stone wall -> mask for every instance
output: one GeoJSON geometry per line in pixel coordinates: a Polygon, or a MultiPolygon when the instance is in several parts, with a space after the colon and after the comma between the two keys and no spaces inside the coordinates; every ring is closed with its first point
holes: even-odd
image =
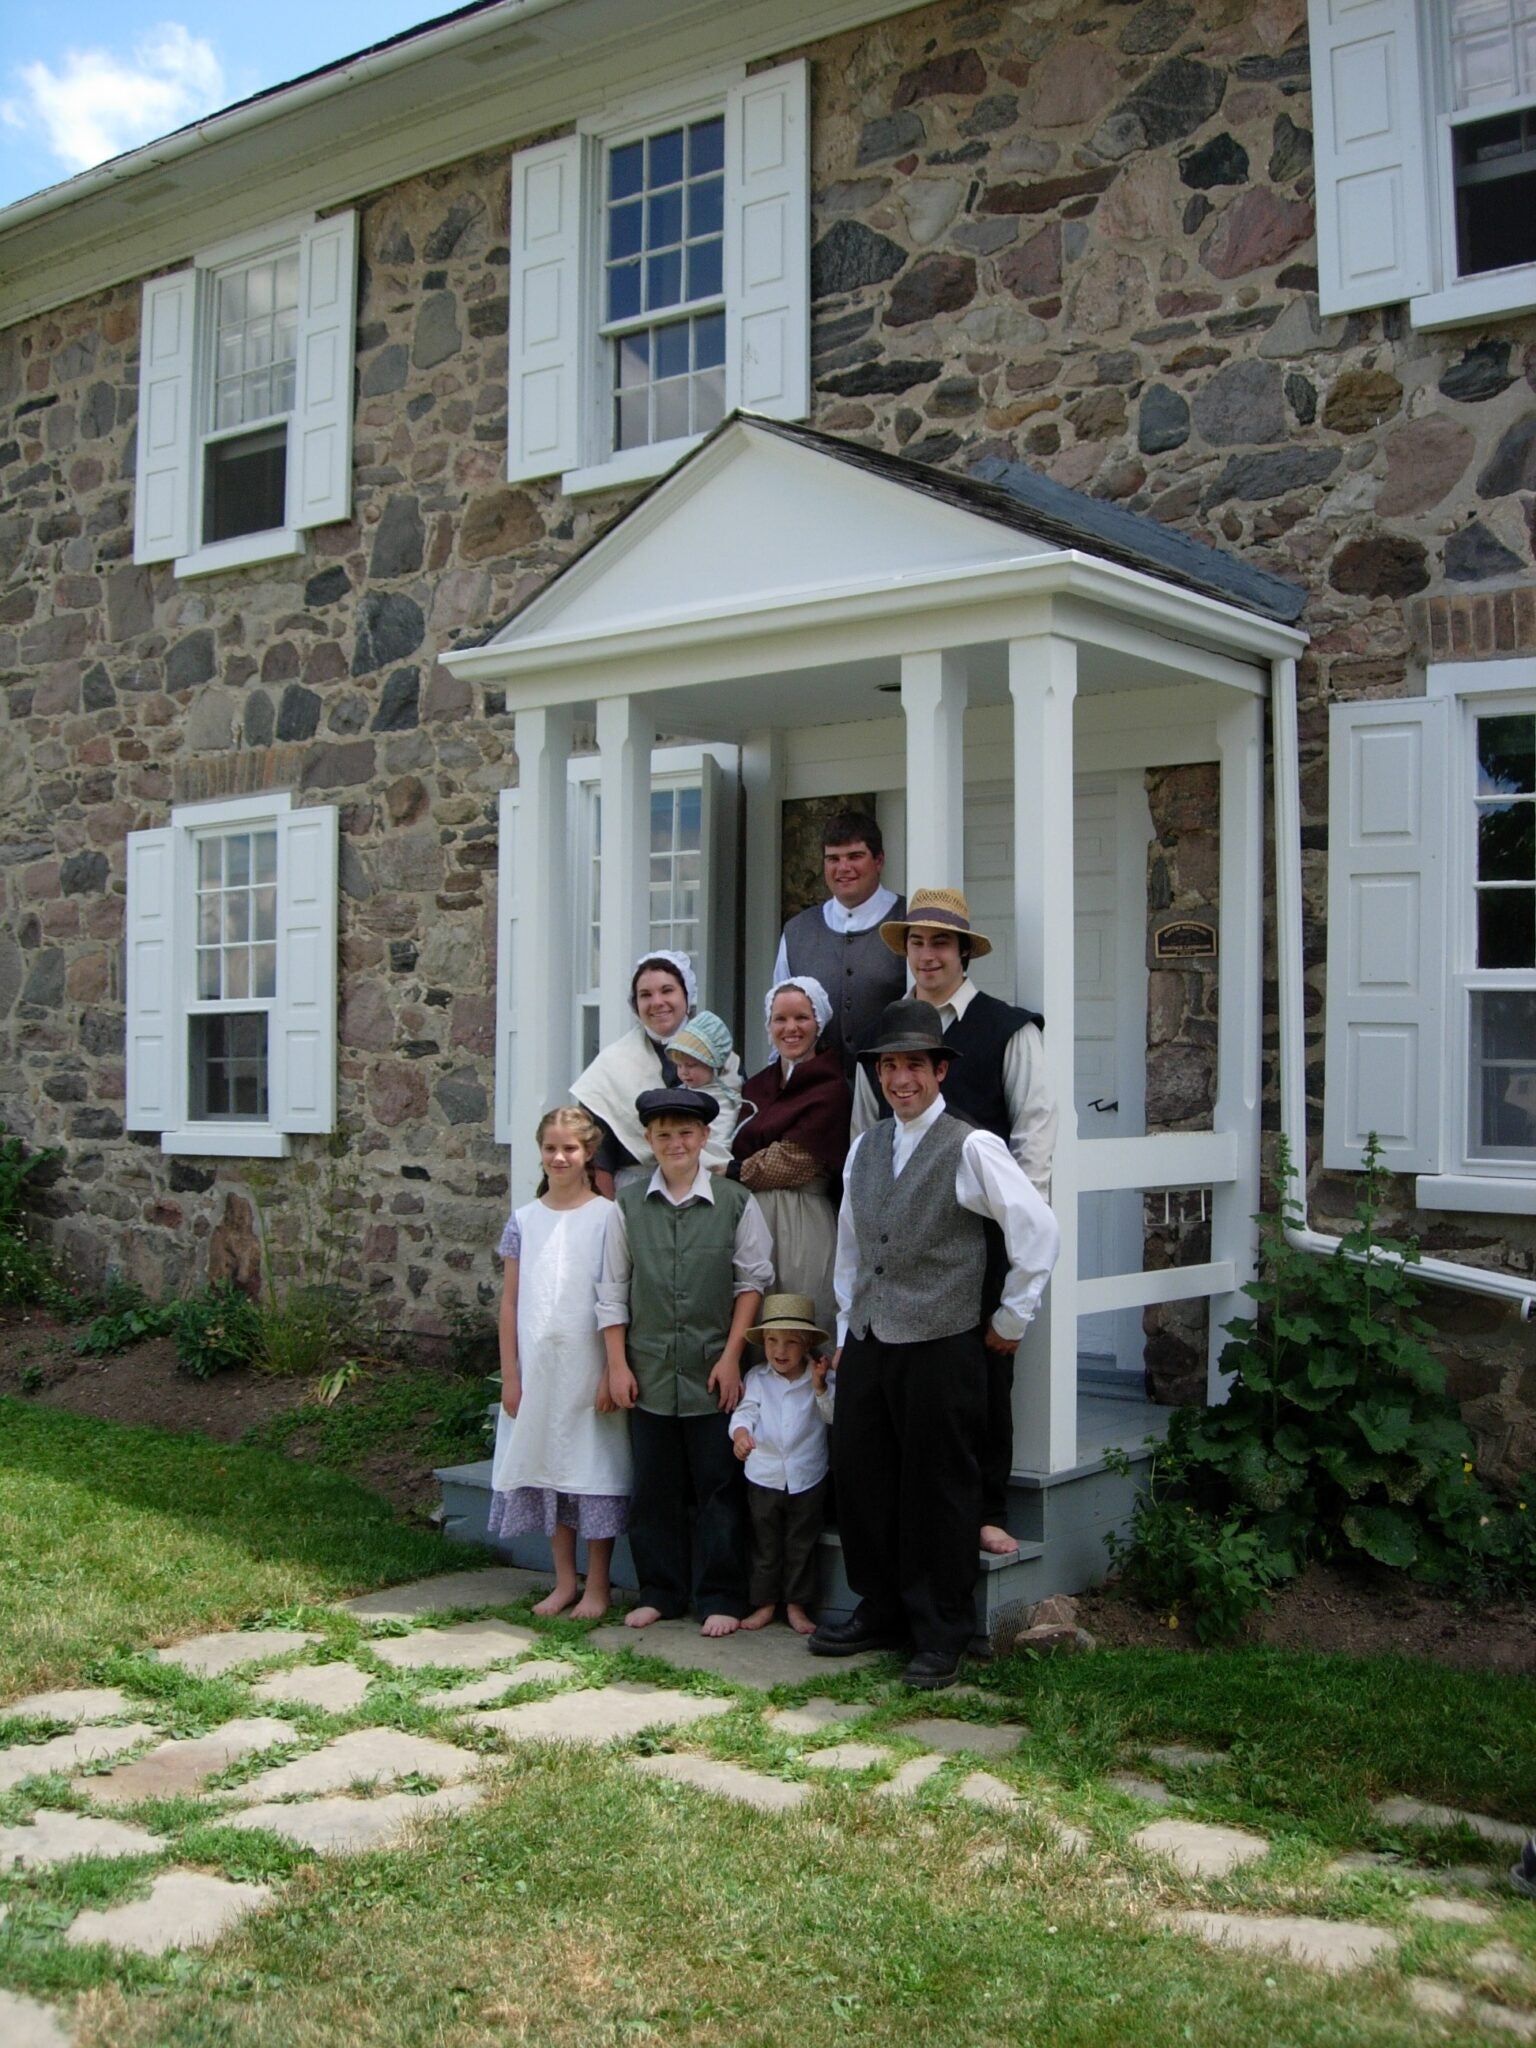
{"type": "MultiPolygon", "coordinates": [[[[172,802],[270,784],[343,806],[341,1111],[361,1163],[358,1271],[388,1319],[427,1329],[490,1274],[506,1174],[489,1132],[496,789],[516,776],[509,719],[452,682],[435,658],[461,633],[490,627],[621,508],[618,495],[565,503],[553,486],[506,487],[507,157],[494,151],[363,203],[354,520],[312,534],[303,560],[186,583],[130,560],[139,291],[128,287],[0,334],[0,1096],[12,1126],[68,1155],[49,1197],[61,1237],[88,1266],[129,1259],[148,1281],[185,1282],[244,1194],[237,1164],[173,1160],[122,1134],[121,910],[124,833],[163,821],[172,802]]],[[[1312,1084],[1320,1083],[1327,703],[1414,688],[1428,652],[1536,649],[1536,321],[1418,335],[1399,308],[1323,320],[1317,306],[1304,0],[958,0],[813,46],[814,424],[958,471],[999,453],[1225,546],[1307,585],[1312,646],[1301,675],[1312,1084]]],[[[1426,1240],[1531,1266],[1536,1232],[1456,1222],[1426,1240]]],[[[1468,1358],[1503,1356],[1504,1334],[1466,1333],[1468,1358]]]]}

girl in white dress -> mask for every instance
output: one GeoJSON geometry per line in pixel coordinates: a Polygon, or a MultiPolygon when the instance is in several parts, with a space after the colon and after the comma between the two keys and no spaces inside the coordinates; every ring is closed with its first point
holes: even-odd
{"type": "Polygon", "coordinates": [[[548,1111],[536,1129],[544,1175],[537,1198],[512,1214],[497,1248],[505,1263],[499,1326],[502,1383],[488,1533],[500,1538],[540,1529],[550,1538],[555,1564],[555,1587],[533,1612],[597,1619],[609,1608],[612,1543],[626,1529],[631,1477],[628,1420],[609,1397],[603,1342],[596,1323],[596,1299],[609,1203],[595,1192],[590,1164],[603,1134],[579,1105],[548,1111]],[[587,1586],[582,1593],[575,1564],[578,1535],[587,1545],[587,1586]]]}

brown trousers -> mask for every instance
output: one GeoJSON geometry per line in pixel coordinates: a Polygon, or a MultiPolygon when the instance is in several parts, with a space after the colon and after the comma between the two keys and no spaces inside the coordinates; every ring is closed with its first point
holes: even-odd
{"type": "Polygon", "coordinates": [[[817,1590],[817,1543],[824,1525],[827,1482],[825,1475],[815,1486],[797,1494],[747,1483],[751,1536],[749,1596],[753,1608],[788,1602],[807,1609],[814,1604],[817,1590]]]}

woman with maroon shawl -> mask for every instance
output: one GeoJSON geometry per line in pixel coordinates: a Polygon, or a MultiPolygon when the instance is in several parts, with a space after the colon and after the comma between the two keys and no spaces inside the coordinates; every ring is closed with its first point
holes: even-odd
{"type": "Polygon", "coordinates": [[[833,1284],[837,1215],[828,1188],[840,1174],[848,1148],[852,1102],[838,1052],[817,1051],[818,1042],[831,1017],[831,1003],[820,982],[807,975],[779,981],[768,993],[764,1010],[773,1051],[768,1065],[745,1082],[743,1119],[734,1136],[732,1170],[755,1195],[773,1236],[777,1291],[805,1294],[815,1303],[815,1319],[825,1328],[833,1328],[836,1308],[833,1284]]]}

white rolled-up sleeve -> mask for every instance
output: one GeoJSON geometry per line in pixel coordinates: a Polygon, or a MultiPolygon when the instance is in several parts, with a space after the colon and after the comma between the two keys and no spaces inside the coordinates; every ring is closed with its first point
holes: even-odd
{"type": "Polygon", "coordinates": [[[733,1297],[749,1292],[768,1293],[773,1287],[774,1273],[772,1236],[762,1211],[754,1196],[748,1194],[735,1233],[733,1243],[733,1297]]]}
{"type": "Polygon", "coordinates": [[[844,1168],[844,1188],[838,1219],[834,1271],[834,1291],[837,1307],[836,1341],[839,1348],[846,1342],[849,1315],[857,1276],[859,1253],[856,1228],[853,1219],[850,1195],[853,1163],[862,1142],[861,1136],[856,1137],[848,1153],[844,1168]]]}
{"type": "Polygon", "coordinates": [[[597,1294],[596,1319],[597,1327],[626,1326],[630,1320],[630,1291],[632,1260],[623,1213],[618,1204],[614,1202],[606,1219],[602,1264],[597,1294]]]}
{"type": "Polygon", "coordinates": [[[990,1132],[972,1131],[966,1137],[956,1171],[955,1196],[962,1208],[997,1223],[1003,1233],[1010,1263],[1001,1304],[993,1318],[995,1334],[1008,1341],[1018,1341],[1033,1318],[1060,1250],[1060,1233],[1056,1218],[1006,1146],[990,1132]]]}
{"type": "Polygon", "coordinates": [[[1043,1038],[1038,1025],[1026,1024],[1009,1039],[1003,1053],[1002,1078],[1010,1119],[1009,1151],[1044,1200],[1049,1201],[1051,1174],[1058,1123],[1057,1101],[1046,1080],[1043,1038]]]}

